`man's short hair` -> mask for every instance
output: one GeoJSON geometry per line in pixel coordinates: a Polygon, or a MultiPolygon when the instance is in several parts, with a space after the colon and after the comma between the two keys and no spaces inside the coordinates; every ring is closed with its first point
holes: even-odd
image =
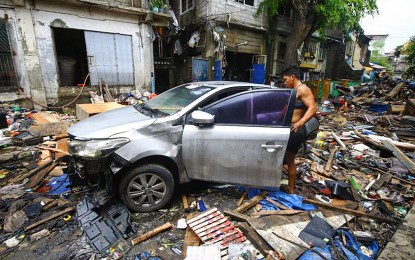
{"type": "Polygon", "coordinates": [[[282,70],[281,74],[282,78],[284,75],[292,75],[296,77],[298,79],[300,79],[300,71],[298,66],[294,64],[290,64],[292,65],[288,65],[282,70]]]}

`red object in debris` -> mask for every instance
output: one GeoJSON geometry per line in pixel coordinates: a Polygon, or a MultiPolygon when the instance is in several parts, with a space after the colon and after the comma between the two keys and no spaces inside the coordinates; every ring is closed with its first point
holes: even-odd
{"type": "Polygon", "coordinates": [[[357,155],[356,158],[357,160],[361,160],[362,159],[362,155],[357,155]]]}
{"type": "Polygon", "coordinates": [[[84,84],[77,84],[78,87],[84,87],[84,84]]]}
{"type": "Polygon", "coordinates": [[[151,93],[153,94],[150,94],[149,98],[150,100],[158,95],[155,93],[151,93]]]}

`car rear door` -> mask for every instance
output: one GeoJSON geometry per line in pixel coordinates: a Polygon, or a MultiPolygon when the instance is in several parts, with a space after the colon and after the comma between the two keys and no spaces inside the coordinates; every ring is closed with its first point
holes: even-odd
{"type": "Polygon", "coordinates": [[[266,89],[262,90],[256,90],[240,93],[214,103],[202,110],[215,116],[215,124],[208,126],[199,126],[192,124],[191,119],[186,121],[182,142],[182,151],[183,159],[189,178],[210,181],[255,186],[265,186],[272,187],[279,186],[281,175],[283,159],[289,137],[292,114],[295,101],[295,93],[288,89],[266,89]]]}

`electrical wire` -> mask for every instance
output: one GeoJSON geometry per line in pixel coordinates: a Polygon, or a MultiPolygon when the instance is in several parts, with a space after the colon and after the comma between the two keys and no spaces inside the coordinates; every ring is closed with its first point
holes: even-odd
{"type": "Polygon", "coordinates": [[[67,104],[60,106],[55,107],[53,106],[46,106],[42,104],[41,104],[36,101],[31,97],[30,96],[26,96],[24,92],[20,89],[18,91],[26,97],[24,98],[26,98],[33,102],[33,103],[45,108],[50,109],[63,109],[63,108],[68,106],[72,104],[79,98],[83,91],[86,86],[86,82],[90,75],[90,73],[89,72],[85,78],[84,82],[80,91],[76,97],[70,102],[67,104]]]}

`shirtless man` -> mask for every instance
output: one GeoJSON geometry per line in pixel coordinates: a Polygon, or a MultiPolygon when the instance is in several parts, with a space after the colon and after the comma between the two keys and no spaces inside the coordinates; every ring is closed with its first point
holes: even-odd
{"type": "Polygon", "coordinates": [[[300,72],[298,66],[294,65],[289,65],[283,69],[282,74],[285,85],[289,88],[295,89],[297,90],[296,99],[291,125],[291,131],[284,160],[288,167],[289,182],[285,190],[288,193],[293,194],[294,192],[297,171],[295,163],[295,158],[300,146],[306,137],[306,132],[305,123],[315,115],[317,108],[315,100],[311,90],[304,84],[300,81],[300,72]]]}

